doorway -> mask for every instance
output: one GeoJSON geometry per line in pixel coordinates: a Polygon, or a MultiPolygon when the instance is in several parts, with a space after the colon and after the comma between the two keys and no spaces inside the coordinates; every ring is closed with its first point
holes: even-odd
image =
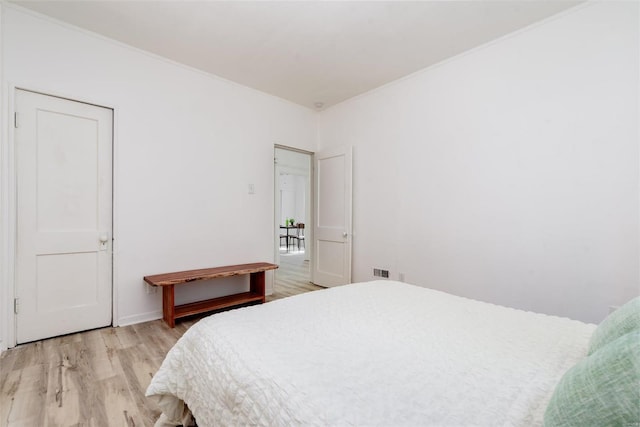
{"type": "Polygon", "coordinates": [[[14,304],[17,344],[110,325],[112,321],[112,156],[113,110],[80,102],[18,89],[15,95],[16,120],[14,134],[16,150],[16,279],[14,304]]]}
{"type": "Polygon", "coordinates": [[[276,145],[274,152],[274,195],[275,217],[275,246],[276,262],[280,267],[275,272],[275,276],[273,294],[280,297],[294,295],[301,292],[317,289],[311,285],[312,235],[313,225],[312,206],[312,171],[313,153],[276,145]]]}

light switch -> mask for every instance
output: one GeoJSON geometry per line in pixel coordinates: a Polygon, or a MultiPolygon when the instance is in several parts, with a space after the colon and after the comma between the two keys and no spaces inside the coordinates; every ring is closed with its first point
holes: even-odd
{"type": "Polygon", "coordinates": [[[248,194],[255,194],[255,188],[254,184],[249,184],[248,187],[248,194]]]}

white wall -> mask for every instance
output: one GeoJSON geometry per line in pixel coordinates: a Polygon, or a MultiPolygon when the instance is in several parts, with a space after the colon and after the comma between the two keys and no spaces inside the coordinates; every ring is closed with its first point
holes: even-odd
{"type": "MultiPolygon", "coordinates": [[[[14,6],[2,5],[3,89],[17,86],[115,108],[115,269],[114,284],[117,293],[118,323],[129,323],[160,316],[161,294],[147,294],[141,277],[151,274],[202,267],[273,260],[273,151],[275,142],[313,151],[316,141],[316,112],[288,102],[191,69],[38,16],[14,6]],[[255,184],[255,194],[248,195],[248,184],[255,184]]],[[[10,180],[5,176],[3,183],[3,218],[9,216],[10,180]]],[[[12,144],[6,131],[2,136],[3,151],[12,144]]],[[[3,106],[7,117],[13,106],[5,96],[3,106]]],[[[11,234],[11,225],[4,221],[4,235],[11,234]]],[[[14,285],[6,280],[2,285],[5,291],[14,285]]],[[[183,291],[180,300],[190,299],[183,291]]],[[[3,168],[8,167],[8,160],[3,158],[3,168]]]]}
{"type": "Polygon", "coordinates": [[[619,305],[639,293],[639,267],[638,38],[638,3],[604,2],[583,6],[320,113],[319,149],[346,144],[354,145],[354,219],[353,280],[360,281],[372,279],[372,267],[389,266],[394,279],[403,272],[409,282],[491,302],[594,322],[603,319],[610,305],[619,305]]]}
{"type": "Polygon", "coordinates": [[[307,203],[308,195],[306,191],[308,179],[308,177],[302,176],[297,176],[295,181],[296,201],[296,214],[294,218],[297,223],[307,223],[306,219],[307,215],[306,207],[307,203]]]}
{"type": "Polygon", "coordinates": [[[281,174],[280,178],[281,204],[280,224],[285,224],[286,220],[290,219],[294,219],[296,223],[300,222],[304,223],[306,215],[305,208],[307,176],[291,174],[281,174]]]}

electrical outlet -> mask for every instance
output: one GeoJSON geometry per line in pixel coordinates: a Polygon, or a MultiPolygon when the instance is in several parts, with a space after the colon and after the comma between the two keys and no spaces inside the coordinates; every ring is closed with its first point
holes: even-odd
{"type": "Polygon", "coordinates": [[[157,286],[152,286],[146,283],[145,282],[146,289],[146,293],[149,294],[156,294],[157,292],[157,286]]]}
{"type": "Polygon", "coordinates": [[[399,280],[400,282],[404,282],[405,280],[405,274],[403,273],[399,273],[399,280]]]}

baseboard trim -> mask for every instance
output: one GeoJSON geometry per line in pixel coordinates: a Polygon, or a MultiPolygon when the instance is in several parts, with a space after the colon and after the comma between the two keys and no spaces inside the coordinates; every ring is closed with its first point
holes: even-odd
{"type": "Polygon", "coordinates": [[[155,320],[162,319],[162,311],[158,310],[159,311],[155,311],[129,316],[127,316],[120,318],[117,326],[126,326],[145,322],[155,320]]]}

